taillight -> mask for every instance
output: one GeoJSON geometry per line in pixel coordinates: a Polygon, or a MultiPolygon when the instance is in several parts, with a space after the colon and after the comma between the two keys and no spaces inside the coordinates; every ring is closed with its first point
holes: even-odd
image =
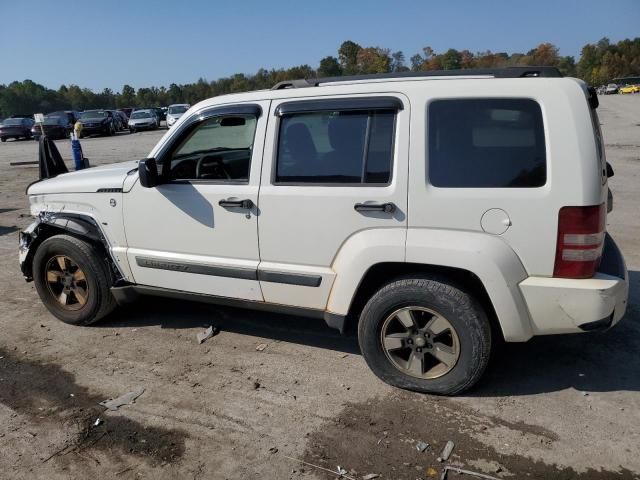
{"type": "Polygon", "coordinates": [[[591,278],[595,273],[601,258],[605,234],[606,209],[604,204],[596,206],[578,207],[562,207],[559,212],[558,223],[558,233],[554,271],[554,277],[569,278],[591,278]]]}

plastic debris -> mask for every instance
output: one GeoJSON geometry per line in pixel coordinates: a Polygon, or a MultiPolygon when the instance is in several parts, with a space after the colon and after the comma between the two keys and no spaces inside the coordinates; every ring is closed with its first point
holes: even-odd
{"type": "Polygon", "coordinates": [[[338,465],[337,467],[337,471],[338,475],[346,475],[347,473],[346,469],[342,468],[338,465]]]}
{"type": "Polygon", "coordinates": [[[429,444],[423,441],[419,441],[416,445],[416,449],[420,452],[424,452],[429,446],[429,444]]]}
{"type": "Polygon", "coordinates": [[[473,477],[480,478],[486,480],[500,480],[499,478],[481,473],[450,466],[445,466],[440,480],[446,480],[448,471],[452,471],[459,474],[472,476],[473,477]]]}
{"type": "Polygon", "coordinates": [[[196,337],[198,341],[199,344],[202,344],[203,342],[217,334],[220,330],[216,327],[210,326],[205,331],[197,334],[196,337]]]}
{"type": "Polygon", "coordinates": [[[256,351],[264,351],[267,347],[268,345],[266,343],[262,343],[256,346],[256,351]]]}
{"type": "Polygon", "coordinates": [[[379,474],[371,473],[372,474],[368,474],[362,477],[362,480],[372,480],[380,477],[380,475],[379,474]]]}
{"type": "Polygon", "coordinates": [[[93,427],[97,427],[101,425],[103,422],[103,420],[99,418],[97,418],[93,424],[93,427]]]}
{"type": "Polygon", "coordinates": [[[429,467],[426,471],[427,476],[432,477],[436,477],[438,473],[438,471],[432,467],[429,467]]]}
{"type": "Polygon", "coordinates": [[[144,393],[145,389],[142,387],[137,387],[131,391],[114,399],[108,399],[101,402],[99,404],[105,407],[109,410],[117,410],[121,406],[130,404],[134,403],[136,399],[144,393]]]}
{"type": "Polygon", "coordinates": [[[443,449],[441,455],[436,459],[440,462],[447,461],[453,451],[455,445],[453,441],[448,441],[443,449]]]}

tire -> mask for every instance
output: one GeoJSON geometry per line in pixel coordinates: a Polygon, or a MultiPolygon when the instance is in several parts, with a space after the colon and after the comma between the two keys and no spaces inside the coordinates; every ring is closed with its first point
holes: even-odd
{"type": "Polygon", "coordinates": [[[136,129],[135,128],[131,128],[130,126],[129,130],[131,134],[132,134],[136,133],[136,129]]]}
{"type": "Polygon", "coordinates": [[[6,141],[6,137],[0,137],[0,142],[5,143],[6,141]]]}
{"type": "Polygon", "coordinates": [[[45,240],[36,250],[33,262],[33,276],[36,289],[45,307],[55,316],[63,322],[74,325],[88,325],[102,319],[115,309],[116,303],[110,291],[111,276],[107,269],[104,254],[92,245],[77,238],[66,235],[56,235],[45,240]],[[65,302],[69,304],[65,306],[58,300],[67,287],[63,286],[65,281],[72,281],[75,285],[69,294],[65,293],[65,302]],[[60,267],[59,258],[63,258],[63,263],[68,266],[67,273],[60,267]],[[48,274],[58,278],[52,282],[47,280],[48,274]],[[83,292],[79,297],[73,292],[83,292]]]}
{"type": "Polygon", "coordinates": [[[401,388],[426,393],[445,395],[456,395],[472,387],[482,376],[489,362],[492,344],[490,323],[483,309],[474,297],[451,283],[448,279],[436,276],[412,276],[393,280],[375,293],[369,300],[361,313],[358,328],[358,339],[361,351],[371,370],[386,383],[401,388]],[[446,363],[439,361],[430,351],[446,359],[446,363]],[[442,333],[434,334],[427,327],[434,318],[431,329],[442,333]],[[408,369],[415,358],[422,358],[413,365],[415,369],[408,369]],[[440,330],[446,323],[450,326],[449,330],[440,330]],[[412,326],[406,329],[405,322],[412,326]],[[439,364],[431,368],[434,362],[439,364]],[[410,316],[405,315],[410,309],[410,316]]]}

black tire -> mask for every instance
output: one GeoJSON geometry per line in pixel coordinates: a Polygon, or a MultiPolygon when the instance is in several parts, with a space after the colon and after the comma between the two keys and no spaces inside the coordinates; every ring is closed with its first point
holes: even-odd
{"type": "Polygon", "coordinates": [[[5,143],[6,141],[6,137],[0,137],[0,142],[5,143]]]}
{"type": "Polygon", "coordinates": [[[36,289],[43,303],[50,312],[59,319],[66,323],[74,325],[88,325],[102,319],[114,310],[116,306],[115,300],[110,291],[111,282],[111,276],[104,258],[104,253],[92,245],[77,238],[66,235],[57,235],[47,239],[37,248],[33,261],[33,276],[36,289]],[[71,259],[84,274],[86,289],[86,301],[82,306],[74,310],[67,309],[58,301],[47,281],[47,264],[56,257],[63,255],[71,259]]]}
{"type": "Polygon", "coordinates": [[[425,275],[399,278],[390,282],[375,293],[369,300],[361,313],[358,328],[358,338],[361,351],[368,365],[377,376],[388,384],[401,388],[426,393],[445,395],[453,395],[458,394],[472,387],[482,376],[489,362],[492,343],[490,324],[484,310],[474,297],[451,283],[445,278],[425,275]],[[458,356],[454,366],[441,376],[428,379],[410,375],[392,363],[382,343],[382,329],[387,318],[393,318],[393,313],[403,308],[412,306],[427,309],[446,319],[457,335],[458,356]]]}
{"type": "Polygon", "coordinates": [[[132,134],[136,133],[136,129],[135,128],[131,128],[130,126],[129,130],[131,134],[132,134]]]}

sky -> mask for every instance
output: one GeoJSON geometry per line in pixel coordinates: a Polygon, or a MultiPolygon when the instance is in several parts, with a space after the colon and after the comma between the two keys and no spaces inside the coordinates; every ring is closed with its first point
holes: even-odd
{"type": "Polygon", "coordinates": [[[403,51],[407,60],[428,44],[438,53],[450,48],[486,51],[525,52],[543,42],[551,42],[560,48],[560,54],[578,56],[583,45],[607,37],[613,41],[640,36],[640,0],[437,0],[351,0],[237,1],[175,0],[113,0],[109,2],[71,2],[31,0],[2,2],[0,19],[0,84],[29,79],[56,90],[61,84],[75,84],[98,91],[108,87],[119,92],[126,83],[136,88],[195,82],[201,77],[210,80],[236,73],[254,74],[259,68],[285,68],[302,64],[317,67],[320,59],[329,55],[335,56],[342,41],[351,40],[365,47],[376,46],[403,51]]]}

